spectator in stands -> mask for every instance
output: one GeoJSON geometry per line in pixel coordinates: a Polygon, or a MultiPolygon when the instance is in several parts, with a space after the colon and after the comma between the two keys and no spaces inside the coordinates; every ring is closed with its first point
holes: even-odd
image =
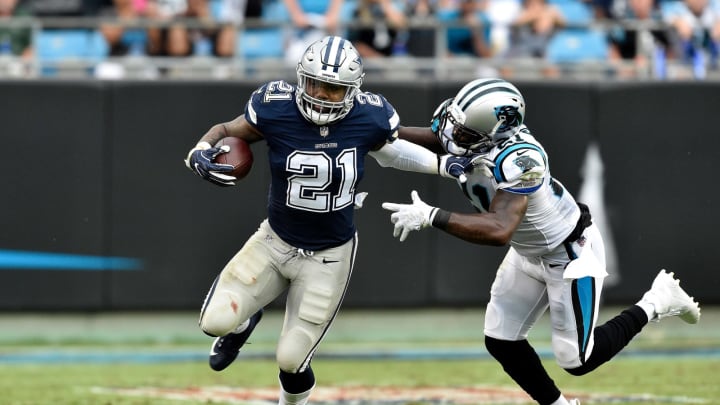
{"type": "MultiPolygon", "coordinates": [[[[408,37],[406,43],[406,49],[409,55],[416,57],[434,57],[435,53],[436,41],[435,28],[431,27],[415,27],[411,26],[408,30],[408,37]]],[[[408,20],[412,20],[418,23],[436,23],[437,19],[436,12],[438,0],[405,0],[405,13],[408,20]]]]}
{"type": "MultiPolygon", "coordinates": [[[[5,26],[0,27],[0,55],[9,55],[18,56],[25,60],[29,60],[33,56],[32,37],[32,27],[29,25],[21,27],[5,26]]],[[[26,17],[30,17],[30,12],[24,7],[18,4],[18,0],[0,0],[0,20],[9,18],[26,17]]]]}
{"type": "Polygon", "coordinates": [[[138,22],[146,16],[147,7],[147,3],[141,2],[134,0],[113,0],[113,5],[100,10],[99,15],[103,20],[99,28],[109,47],[109,56],[144,55],[147,53],[147,38],[144,28],[133,28],[132,25],[138,22]]]}
{"type": "Polygon", "coordinates": [[[514,20],[512,24],[513,30],[509,55],[512,57],[544,58],[548,42],[552,37],[556,30],[565,26],[565,18],[558,8],[544,0],[523,0],[521,11],[514,20]]]}
{"type": "Polygon", "coordinates": [[[223,57],[229,57],[234,56],[237,36],[236,27],[242,25],[246,19],[258,19],[262,17],[263,4],[263,0],[222,0],[219,12],[218,19],[222,24],[216,42],[216,55],[223,57]]]}
{"type": "Polygon", "coordinates": [[[294,66],[310,44],[319,40],[327,35],[337,34],[341,23],[341,11],[345,0],[283,0],[291,19],[292,24],[295,29],[287,47],[286,58],[287,63],[294,66]]]}
{"type": "Polygon", "coordinates": [[[655,78],[665,78],[665,61],[671,54],[669,44],[669,36],[666,28],[660,26],[661,18],[659,9],[656,0],[615,0],[615,18],[625,21],[630,21],[638,24],[628,27],[618,26],[609,31],[609,58],[618,65],[617,70],[617,75],[623,78],[646,75],[651,70],[655,78]],[[624,62],[630,62],[631,66],[625,66],[624,62]]]}
{"type": "Polygon", "coordinates": [[[405,54],[406,50],[405,35],[406,17],[392,0],[359,0],[357,7],[353,13],[354,21],[362,25],[362,27],[349,29],[348,37],[352,42],[359,54],[364,58],[386,57],[395,54],[405,54]]]}
{"type": "Polygon", "coordinates": [[[163,22],[166,26],[149,30],[149,51],[152,56],[174,56],[178,57],[194,55],[205,56],[218,54],[216,46],[219,31],[215,24],[214,18],[211,12],[208,0],[154,0],[150,5],[150,11],[149,15],[163,22]]]}
{"type": "Polygon", "coordinates": [[[684,0],[675,8],[669,9],[664,16],[665,21],[671,25],[678,37],[680,48],[685,61],[692,64],[694,77],[700,79],[705,78],[708,58],[709,56],[711,68],[717,68],[717,64],[720,41],[720,10],[708,0],[684,0]]]}
{"type": "Polygon", "coordinates": [[[488,40],[489,31],[487,23],[483,20],[481,12],[482,8],[486,3],[485,1],[477,2],[474,0],[442,0],[438,12],[438,18],[448,24],[455,25],[448,28],[447,33],[447,50],[449,56],[454,56],[463,55],[484,58],[492,56],[493,52],[488,40]]]}
{"type": "Polygon", "coordinates": [[[483,0],[485,3],[480,3],[484,15],[487,19],[489,27],[489,42],[494,55],[504,55],[508,50],[511,43],[511,39],[512,25],[520,12],[522,7],[522,0],[483,0]]]}

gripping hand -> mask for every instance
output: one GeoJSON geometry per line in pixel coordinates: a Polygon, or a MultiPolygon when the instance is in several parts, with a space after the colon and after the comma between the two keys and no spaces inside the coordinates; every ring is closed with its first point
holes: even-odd
{"type": "Polygon", "coordinates": [[[458,179],[461,183],[465,183],[468,180],[465,174],[473,169],[473,159],[466,157],[460,157],[449,154],[441,157],[438,166],[439,174],[443,177],[454,178],[458,179]]]}
{"type": "Polygon", "coordinates": [[[185,163],[188,168],[204,179],[209,181],[217,185],[225,187],[235,185],[236,177],[224,173],[232,170],[234,168],[230,165],[214,163],[215,158],[222,153],[229,152],[229,148],[226,144],[219,148],[212,147],[206,142],[201,142],[188,153],[185,163]]]}
{"type": "Polygon", "coordinates": [[[391,221],[394,225],[393,237],[398,237],[401,242],[405,240],[410,232],[422,229],[431,226],[433,219],[439,208],[430,206],[421,200],[417,192],[414,190],[411,192],[412,204],[400,204],[384,202],[381,207],[390,211],[395,211],[391,215],[391,221]]]}

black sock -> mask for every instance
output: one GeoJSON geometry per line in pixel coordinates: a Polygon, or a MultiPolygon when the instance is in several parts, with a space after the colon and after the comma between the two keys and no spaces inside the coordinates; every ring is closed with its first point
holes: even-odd
{"type": "Polygon", "coordinates": [[[488,351],[502,366],[506,373],[528,394],[541,405],[550,405],[562,394],[544,368],[539,357],[527,340],[513,341],[498,340],[490,337],[485,337],[485,344],[488,351]]]}
{"type": "Polygon", "coordinates": [[[572,369],[566,369],[567,372],[576,376],[587,374],[611,359],[627,345],[642,329],[648,322],[647,315],[643,309],[636,305],[633,305],[602,325],[598,326],[594,329],[594,346],[591,354],[587,361],[582,366],[572,369]]]}
{"type": "Polygon", "coordinates": [[[280,370],[279,377],[281,385],[284,391],[293,394],[298,394],[303,393],[311,389],[315,384],[315,380],[314,373],[309,365],[306,370],[300,373],[290,373],[280,370]]]}

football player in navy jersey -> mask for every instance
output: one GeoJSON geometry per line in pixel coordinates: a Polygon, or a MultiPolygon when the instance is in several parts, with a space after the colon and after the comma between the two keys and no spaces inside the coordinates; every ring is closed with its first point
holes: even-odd
{"type": "Polygon", "coordinates": [[[437,174],[442,166],[433,152],[403,140],[396,140],[400,118],[384,96],[360,91],[364,73],[360,56],[350,42],[340,37],[330,36],[309,45],[297,66],[297,86],[281,80],[264,83],[250,97],[243,114],[231,121],[212,126],[187,156],[186,165],[199,176],[219,186],[233,186],[237,179],[227,174],[231,166],[215,163],[215,158],[226,150],[213,147],[220,139],[230,136],[241,138],[251,143],[263,140],[267,143],[271,177],[267,218],[223,269],[211,287],[202,308],[199,323],[204,333],[215,337],[209,360],[212,369],[221,371],[231,364],[261,318],[265,307],[287,289],[286,313],[276,352],[281,387],[279,404],[306,404],[315,381],[310,362],[320,342],[335,318],[348,285],[354,262],[358,239],[354,219],[354,207],[362,205],[361,196],[355,193],[364,173],[365,157],[370,154],[382,166],[412,171],[437,174]]]}
{"type": "Polygon", "coordinates": [[[604,324],[596,327],[601,292],[606,271],[603,241],[586,205],[577,202],[558,180],[551,176],[547,153],[524,124],[525,102],[519,90],[503,79],[479,79],[466,84],[456,95],[439,106],[429,128],[402,127],[398,136],[441,153],[447,153],[459,159],[441,159],[444,171],[451,174],[478,213],[449,212],[424,203],[415,190],[411,194],[412,204],[383,203],[383,208],[390,210],[395,236],[404,241],[410,232],[432,226],[471,243],[510,247],[497,272],[486,311],[484,332],[486,348],[512,378],[540,405],[578,405],[580,400],[565,398],[545,370],[537,354],[527,340],[528,332],[544,312],[549,309],[552,328],[552,347],[557,363],[571,375],[584,375],[608,361],[624,347],[650,321],[676,315],[691,325],[699,321],[700,307],[679,285],[679,281],[664,270],[660,271],[640,301],[604,324]]]}

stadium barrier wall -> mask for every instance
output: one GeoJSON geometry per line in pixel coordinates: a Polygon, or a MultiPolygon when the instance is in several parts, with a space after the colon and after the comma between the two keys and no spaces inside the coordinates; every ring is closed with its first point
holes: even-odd
{"type": "MultiPolygon", "coordinates": [[[[235,188],[219,188],[196,177],[183,166],[186,153],[213,123],[229,120],[242,113],[245,102],[258,83],[230,82],[192,82],[0,81],[0,115],[5,153],[0,161],[0,186],[5,192],[0,235],[0,310],[14,311],[198,310],[214,277],[264,218],[269,175],[264,143],[253,145],[255,164],[250,175],[235,188]]],[[[712,269],[714,228],[720,221],[716,207],[720,194],[712,179],[720,145],[712,121],[720,104],[720,83],[576,83],[518,82],[528,104],[526,121],[549,153],[552,172],[575,195],[591,195],[605,203],[590,202],[608,228],[607,238],[616,261],[604,295],[605,303],[628,304],[636,301],[662,267],[681,274],[683,285],[704,304],[719,303],[720,276],[712,269]],[[604,166],[598,183],[598,169],[583,174],[589,145],[598,145],[604,166]],[[595,178],[595,194],[585,192],[590,177],[595,178]]],[[[366,176],[358,190],[370,192],[364,208],[356,212],[361,244],[345,307],[484,306],[495,271],[507,249],[472,245],[431,229],[414,233],[402,244],[393,238],[389,214],[379,206],[384,201],[409,201],[410,190],[417,189],[426,202],[465,212],[472,210],[451,180],[382,168],[368,161],[366,176]]],[[[366,90],[384,94],[400,112],[404,125],[426,125],[437,103],[454,94],[462,83],[366,84],[366,90]]]]}

